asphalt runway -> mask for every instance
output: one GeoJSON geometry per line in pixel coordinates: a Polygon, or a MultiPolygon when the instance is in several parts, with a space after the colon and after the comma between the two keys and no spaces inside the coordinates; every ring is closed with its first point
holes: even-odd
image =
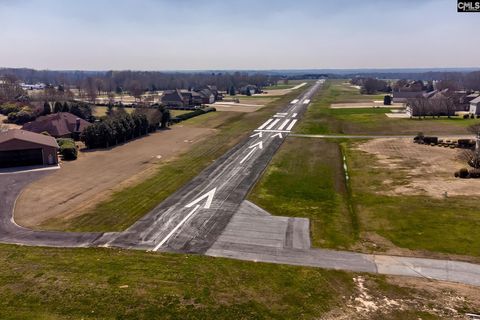
{"type": "Polygon", "coordinates": [[[267,120],[254,131],[249,138],[241,142],[207,168],[203,172],[172,195],[165,201],[121,234],[107,234],[96,243],[100,245],[128,248],[138,248],[154,251],[165,251],[191,253],[205,253],[215,242],[227,225],[278,149],[305,111],[313,96],[321,87],[324,81],[318,81],[282,110],[267,120]]]}

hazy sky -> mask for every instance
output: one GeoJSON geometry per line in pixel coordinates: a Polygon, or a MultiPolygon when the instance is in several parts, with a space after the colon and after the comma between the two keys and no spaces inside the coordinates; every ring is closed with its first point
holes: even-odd
{"type": "Polygon", "coordinates": [[[209,0],[12,0],[0,0],[0,67],[29,67],[43,69],[77,69],[98,70],[121,69],[152,70],[196,69],[247,69],[417,67],[478,67],[480,50],[478,35],[480,28],[480,13],[456,13],[456,0],[209,0]]]}

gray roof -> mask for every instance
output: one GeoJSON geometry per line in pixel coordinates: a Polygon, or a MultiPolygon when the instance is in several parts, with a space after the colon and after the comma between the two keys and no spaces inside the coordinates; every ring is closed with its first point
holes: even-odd
{"type": "Polygon", "coordinates": [[[18,140],[30,142],[37,144],[58,148],[59,147],[55,138],[45,135],[32,132],[19,129],[13,129],[0,133],[0,144],[7,141],[14,140],[18,140]]]}
{"type": "Polygon", "coordinates": [[[476,98],[469,102],[472,104],[475,104],[480,103],[480,96],[476,98]]]}

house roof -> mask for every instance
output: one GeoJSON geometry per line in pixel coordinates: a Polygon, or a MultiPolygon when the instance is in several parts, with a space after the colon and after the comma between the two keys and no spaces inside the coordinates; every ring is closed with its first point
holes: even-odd
{"type": "Polygon", "coordinates": [[[12,129],[7,131],[0,133],[0,144],[12,140],[20,140],[42,145],[49,146],[57,148],[59,147],[55,138],[45,135],[32,132],[19,129],[12,129]]]}
{"type": "Polygon", "coordinates": [[[58,137],[61,136],[68,135],[75,132],[81,132],[88,126],[92,124],[84,120],[79,118],[75,115],[67,112],[61,112],[39,117],[35,121],[29,122],[23,125],[22,129],[38,133],[44,132],[48,132],[50,135],[58,137]],[[79,121],[79,127],[77,130],[77,121],[79,121]]]}
{"type": "Polygon", "coordinates": [[[171,90],[165,91],[162,97],[162,101],[174,101],[183,102],[184,100],[184,98],[181,91],[177,89],[175,90],[171,90]]]}
{"type": "Polygon", "coordinates": [[[480,103],[480,96],[470,101],[470,103],[475,104],[480,103]]]}

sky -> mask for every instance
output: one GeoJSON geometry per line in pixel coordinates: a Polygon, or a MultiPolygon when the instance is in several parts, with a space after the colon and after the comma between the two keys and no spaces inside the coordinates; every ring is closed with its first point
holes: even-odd
{"type": "Polygon", "coordinates": [[[0,66],[60,70],[188,70],[267,69],[380,68],[453,67],[479,67],[480,42],[477,37],[480,26],[480,13],[456,13],[456,0],[185,0],[86,0],[76,1],[54,0],[0,0],[0,66]]]}

